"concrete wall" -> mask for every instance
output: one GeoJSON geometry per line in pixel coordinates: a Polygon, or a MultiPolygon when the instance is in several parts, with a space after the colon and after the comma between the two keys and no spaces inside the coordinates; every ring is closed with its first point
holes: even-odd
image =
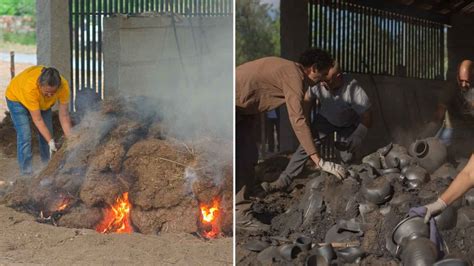
{"type": "Polygon", "coordinates": [[[70,54],[69,27],[68,23],[69,19],[69,6],[68,1],[60,0],[36,0],[36,15],[37,21],[36,25],[37,45],[37,63],[41,65],[51,66],[57,68],[61,74],[71,83],[70,77],[71,73],[70,68],[70,54]]]}
{"type": "Polygon", "coordinates": [[[201,80],[208,71],[210,67],[216,67],[216,73],[227,68],[226,74],[232,76],[232,55],[233,45],[232,18],[176,18],[176,33],[174,30],[172,17],[168,16],[121,17],[104,18],[104,72],[105,98],[123,90],[130,94],[145,94],[152,93],[160,88],[179,89],[193,84],[197,79],[201,80]],[[223,59],[230,64],[222,62],[223,59]]]}
{"type": "Polygon", "coordinates": [[[474,60],[474,35],[472,34],[474,26],[474,16],[470,15],[456,14],[451,17],[451,23],[452,27],[448,31],[448,38],[447,42],[448,54],[448,71],[447,73],[448,79],[455,79],[456,75],[457,67],[461,61],[465,59],[469,59],[474,60]]]}

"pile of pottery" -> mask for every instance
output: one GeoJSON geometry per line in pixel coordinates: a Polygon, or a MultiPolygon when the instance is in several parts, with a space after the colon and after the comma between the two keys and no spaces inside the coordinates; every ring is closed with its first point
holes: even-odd
{"type": "MultiPolygon", "coordinates": [[[[415,141],[408,149],[396,144],[390,144],[363,158],[362,164],[348,166],[349,177],[337,186],[357,187],[356,195],[341,195],[345,200],[345,217],[349,220],[340,219],[326,231],[324,243],[313,243],[312,232],[318,229],[313,225],[314,217],[321,217],[330,208],[321,188],[328,176],[324,172],[317,175],[306,183],[302,196],[298,202],[287,209],[285,215],[298,218],[291,220],[290,228],[310,228],[305,235],[291,235],[292,239],[273,236],[263,236],[258,240],[249,241],[243,247],[258,253],[257,258],[261,264],[284,263],[293,263],[311,265],[329,265],[345,263],[358,263],[371,253],[360,248],[367,226],[366,216],[377,209],[384,216],[396,209],[398,213],[407,213],[412,204],[413,197],[431,200],[437,195],[424,185],[432,178],[454,178],[459,170],[446,163],[447,149],[436,137],[415,141]],[[395,187],[399,191],[401,186],[403,193],[395,195],[395,187]],[[346,246],[336,246],[342,243],[346,246]]],[[[426,224],[423,217],[414,216],[402,220],[386,234],[386,249],[404,265],[468,265],[464,260],[453,258],[442,258],[444,249],[436,246],[430,228],[430,223],[426,224]]],[[[437,230],[449,230],[455,227],[465,228],[474,224],[474,210],[460,208],[454,204],[434,218],[437,230]]],[[[474,190],[464,197],[465,205],[474,206],[474,190]]]]}
{"type": "Polygon", "coordinates": [[[332,265],[335,263],[357,263],[364,257],[365,253],[360,247],[352,246],[334,248],[331,244],[321,243],[323,244],[313,243],[312,238],[305,236],[298,236],[294,241],[280,237],[270,237],[268,241],[258,240],[253,240],[248,242],[243,246],[247,249],[252,251],[259,252],[257,259],[261,264],[266,265],[272,264],[277,262],[287,264],[296,260],[309,266],[318,265],[332,265]]]}

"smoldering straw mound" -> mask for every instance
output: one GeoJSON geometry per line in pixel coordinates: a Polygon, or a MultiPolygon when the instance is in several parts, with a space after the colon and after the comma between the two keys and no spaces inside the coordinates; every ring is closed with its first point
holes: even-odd
{"type": "Polygon", "coordinates": [[[17,181],[5,198],[8,206],[36,213],[40,211],[51,213],[57,209],[61,198],[70,198],[70,206],[57,222],[60,226],[79,228],[93,228],[101,221],[104,208],[111,204],[124,192],[129,192],[129,198],[132,205],[131,214],[131,222],[137,231],[149,234],[164,232],[197,232],[200,203],[209,204],[217,196],[221,201],[221,229],[223,233],[230,235],[232,231],[232,156],[222,156],[222,154],[232,154],[231,140],[220,139],[216,136],[202,136],[192,139],[180,140],[168,135],[167,126],[158,112],[150,112],[146,98],[121,99],[104,101],[99,111],[89,113],[74,130],[73,134],[53,157],[47,166],[36,176],[30,179],[17,181]]]}

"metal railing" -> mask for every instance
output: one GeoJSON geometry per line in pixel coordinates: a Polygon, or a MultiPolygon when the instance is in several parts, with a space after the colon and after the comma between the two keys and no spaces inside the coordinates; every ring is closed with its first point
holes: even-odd
{"type": "Polygon", "coordinates": [[[428,79],[445,79],[445,35],[447,31],[447,26],[441,23],[356,4],[345,0],[309,0],[309,44],[329,51],[339,62],[343,69],[348,72],[373,74],[428,79]]]}
{"type": "Polygon", "coordinates": [[[189,17],[202,17],[225,16],[232,15],[233,9],[233,0],[69,0],[69,9],[70,14],[69,19],[71,55],[71,89],[73,97],[78,90],[85,88],[91,88],[96,90],[99,95],[103,96],[103,57],[102,42],[103,18],[119,14],[134,15],[145,13],[152,13],[165,14],[174,13],[189,17]]]}

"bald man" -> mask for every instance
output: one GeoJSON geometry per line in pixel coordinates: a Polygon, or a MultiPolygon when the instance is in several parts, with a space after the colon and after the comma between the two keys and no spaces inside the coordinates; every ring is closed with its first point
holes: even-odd
{"type": "MultiPolygon", "coordinates": [[[[340,151],[340,157],[345,162],[350,162],[356,149],[360,146],[366,135],[368,130],[372,123],[372,118],[370,110],[371,104],[367,95],[363,89],[356,80],[349,75],[342,72],[337,62],[329,71],[326,82],[322,82],[310,88],[305,96],[305,100],[313,103],[314,109],[313,121],[311,127],[315,145],[319,148],[324,138],[332,137],[335,131],[338,137],[341,142],[347,143],[347,150],[340,151]]],[[[271,183],[263,182],[261,185],[266,192],[271,192],[286,189],[295,177],[302,172],[305,164],[309,157],[301,145],[300,145],[292,157],[288,165],[276,181],[271,183]]]]}
{"type": "Polygon", "coordinates": [[[470,157],[472,150],[472,138],[474,134],[474,90],[472,90],[474,74],[474,62],[470,60],[463,60],[458,68],[457,83],[451,85],[443,92],[440,103],[438,105],[433,120],[425,126],[423,131],[419,137],[422,138],[431,137],[435,135],[440,138],[442,142],[448,146],[448,151],[450,156],[470,157]]]}
{"type": "MultiPolygon", "coordinates": [[[[452,124],[452,130],[447,129],[452,133],[447,134],[442,132],[438,134],[444,142],[454,147],[454,151],[456,155],[467,156],[471,156],[467,164],[437,201],[424,206],[426,210],[425,222],[428,222],[430,218],[440,213],[469,190],[474,187],[474,145],[471,143],[474,135],[474,79],[474,63],[470,60],[464,60],[460,65],[458,71],[457,82],[458,88],[448,103],[442,103],[438,105],[437,117],[439,122],[444,118],[445,123],[452,124]]],[[[445,129],[439,131],[447,131],[445,129]]]]}

